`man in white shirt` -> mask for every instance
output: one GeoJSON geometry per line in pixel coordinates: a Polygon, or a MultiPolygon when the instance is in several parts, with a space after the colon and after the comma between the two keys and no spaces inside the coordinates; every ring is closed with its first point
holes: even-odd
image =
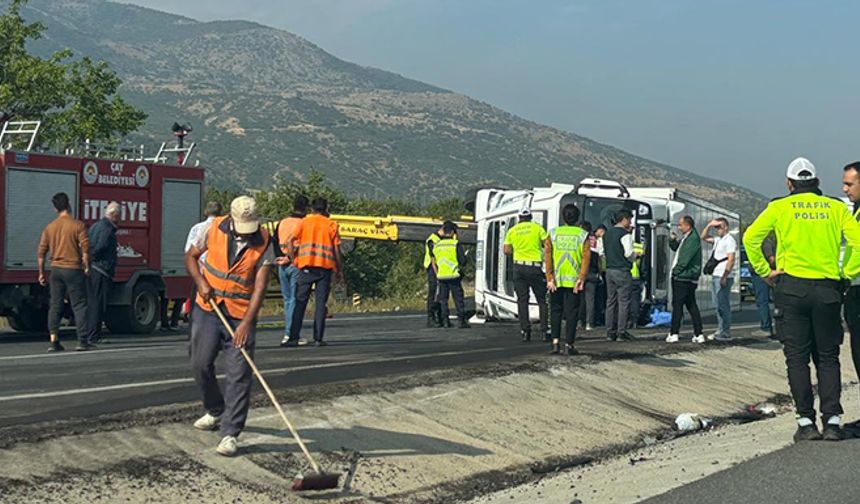
{"type": "Polygon", "coordinates": [[[713,303],[717,311],[718,327],[717,331],[708,337],[709,340],[726,341],[731,340],[731,311],[730,294],[734,279],[732,273],[735,262],[737,250],[737,242],[729,232],[729,225],[727,219],[721,217],[709,222],[700,235],[703,240],[714,245],[712,259],[717,262],[711,276],[713,303]],[[712,228],[716,236],[709,235],[712,228]]]}
{"type": "MultiPolygon", "coordinates": [[[[222,204],[214,200],[207,203],[205,209],[205,220],[194,225],[190,230],[184,248],[184,252],[188,253],[194,245],[198,243],[209,229],[213,220],[222,215],[223,209],[222,204]]],[[[173,328],[177,327],[181,312],[183,311],[190,321],[191,302],[196,296],[196,288],[192,288],[191,296],[187,300],[179,299],[174,299],[174,307],[169,319],[169,327],[173,328]]],[[[167,305],[170,300],[162,299],[162,326],[167,318],[167,305]]],[[[204,254],[200,259],[206,259],[204,254]]]]}

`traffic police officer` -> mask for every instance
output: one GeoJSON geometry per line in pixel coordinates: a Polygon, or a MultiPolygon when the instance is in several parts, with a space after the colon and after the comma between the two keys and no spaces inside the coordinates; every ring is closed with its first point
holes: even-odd
{"type": "Polygon", "coordinates": [[[433,268],[438,279],[439,293],[437,300],[440,307],[440,312],[438,322],[439,327],[451,327],[449,318],[448,299],[450,293],[454,300],[459,322],[459,328],[470,328],[466,318],[461,270],[465,264],[465,253],[463,248],[456,237],[456,225],[451,221],[446,221],[443,225],[441,239],[436,242],[431,251],[433,268]]]}
{"type": "Polygon", "coordinates": [[[580,294],[584,287],[591,256],[590,244],[587,231],[575,225],[579,218],[580,213],[576,205],[567,205],[562,210],[562,218],[564,225],[554,228],[550,233],[552,248],[552,269],[547,273],[550,296],[551,328],[552,334],[552,354],[559,354],[562,318],[566,319],[565,332],[565,349],[568,356],[578,354],[574,347],[580,300],[580,294]]]}
{"type": "MultiPolygon", "coordinates": [[[[850,334],[852,357],[856,373],[860,378],[860,277],[852,279],[844,300],[844,318],[850,334]]],[[[843,183],[843,191],[852,203],[854,208],[854,216],[856,220],[860,220],[860,161],[844,166],[843,183]]],[[[844,431],[854,437],[860,437],[860,420],[844,425],[844,431]]],[[[847,263],[854,254],[860,254],[860,252],[854,251],[850,245],[846,245],[844,253],[843,263],[847,263]]]]}
{"type": "Polygon", "coordinates": [[[437,300],[438,288],[438,284],[436,274],[432,264],[432,247],[442,239],[443,230],[440,226],[440,229],[430,235],[425,241],[423,266],[426,272],[428,288],[427,301],[427,327],[431,327],[441,322],[441,318],[439,314],[440,306],[437,300]]]}
{"type": "Polygon", "coordinates": [[[774,284],[774,302],[778,311],[777,330],[784,347],[789,383],[796,409],[798,429],[794,436],[794,442],[823,438],[815,424],[814,399],[809,367],[810,358],[816,364],[824,440],[841,440],[841,379],[839,350],[843,337],[840,316],[841,293],[839,280],[845,276],[853,279],[860,271],[860,254],[853,255],[844,265],[844,272],[840,272],[839,259],[843,237],[852,248],[860,247],[860,227],[841,200],[822,196],[814,165],[805,158],[796,158],[789,166],[787,172],[789,195],[772,201],[746,231],[743,241],[751,264],[759,276],[774,284]],[[761,251],[761,244],[772,230],[778,239],[775,271],[771,268],[761,251]]]}
{"type": "Polygon", "coordinates": [[[518,214],[519,222],[506,233],[504,244],[504,254],[513,256],[514,267],[513,276],[515,290],[517,298],[518,314],[523,342],[531,341],[531,326],[529,316],[529,289],[534,293],[539,309],[540,330],[546,340],[550,339],[548,332],[548,312],[546,300],[546,277],[541,267],[544,262],[547,270],[551,275],[552,247],[547,231],[540,225],[532,221],[532,214],[529,208],[525,207],[518,214]]]}

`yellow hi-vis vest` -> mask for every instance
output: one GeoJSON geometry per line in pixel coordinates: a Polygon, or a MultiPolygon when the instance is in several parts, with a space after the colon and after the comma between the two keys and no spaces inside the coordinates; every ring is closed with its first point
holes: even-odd
{"type": "Polygon", "coordinates": [[[553,258],[555,282],[557,287],[570,288],[575,287],[581,269],[583,253],[583,248],[588,238],[588,232],[576,226],[560,226],[553,229],[550,233],[553,249],[553,258]]]}
{"type": "Polygon", "coordinates": [[[460,278],[459,263],[457,256],[457,248],[458,240],[453,238],[443,238],[435,243],[433,250],[433,254],[436,260],[437,270],[437,278],[440,280],[447,280],[460,278]]]}
{"type": "MultiPolygon", "coordinates": [[[[850,244],[846,243],[844,247],[843,257],[842,262],[843,268],[846,263],[847,264],[855,252],[853,247],[850,244]]],[[[860,286],[860,277],[855,277],[850,279],[851,281],[851,286],[860,286]]],[[[854,212],[853,217],[860,223],[860,207],[858,210],[854,212]]]]}
{"type": "Polygon", "coordinates": [[[639,256],[634,258],[632,262],[631,275],[634,280],[640,279],[641,276],[640,267],[639,265],[642,259],[641,253],[642,255],[644,252],[644,245],[638,242],[634,242],[633,246],[634,252],[639,256]]]}
{"type": "Polygon", "coordinates": [[[796,192],[786,197],[773,200],[746,230],[743,241],[751,265],[760,277],[767,277],[771,272],[771,267],[761,249],[761,244],[771,231],[775,232],[777,244],[776,269],[794,277],[805,279],[830,279],[853,278],[860,275],[860,255],[852,254],[845,260],[840,272],[839,256],[843,240],[854,250],[860,249],[860,226],[842,201],[807,190],[796,192]]]}
{"type": "Polygon", "coordinates": [[[434,245],[439,242],[442,238],[438,234],[434,232],[425,240],[424,257],[423,265],[424,269],[431,267],[431,259],[430,252],[428,244],[433,243],[434,245]]]}

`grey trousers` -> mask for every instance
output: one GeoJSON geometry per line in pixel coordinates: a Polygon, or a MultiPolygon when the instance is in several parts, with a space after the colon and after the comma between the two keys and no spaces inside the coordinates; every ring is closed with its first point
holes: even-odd
{"type": "Polygon", "coordinates": [[[630,297],[630,293],[632,286],[632,276],[630,270],[616,269],[608,269],[606,272],[607,292],[606,321],[607,334],[616,335],[620,332],[626,331],[629,312],[630,297]]]}
{"type": "MultiPolygon", "coordinates": [[[[203,404],[208,413],[214,416],[221,416],[221,436],[237,436],[244,428],[250,404],[252,381],[252,371],[239,350],[233,346],[232,339],[216,314],[204,311],[195,303],[192,310],[192,318],[190,344],[191,365],[194,378],[202,393],[203,404]],[[222,349],[224,353],[225,377],[226,381],[223,397],[217,381],[214,362],[222,349]]],[[[253,357],[255,341],[256,325],[249,334],[245,347],[246,351],[253,357]]],[[[240,321],[227,317],[234,329],[240,321]]]]}
{"type": "Polygon", "coordinates": [[[50,334],[59,335],[59,330],[64,308],[66,294],[68,296],[74,315],[77,334],[80,343],[87,343],[87,278],[82,270],[53,267],[49,275],[50,303],[48,320],[50,334]]]}

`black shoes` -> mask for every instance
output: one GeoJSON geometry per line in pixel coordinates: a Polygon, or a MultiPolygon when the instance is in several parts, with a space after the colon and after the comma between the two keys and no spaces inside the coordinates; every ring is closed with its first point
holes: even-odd
{"type": "Polygon", "coordinates": [[[281,347],[290,348],[295,348],[299,346],[299,344],[298,339],[287,339],[282,341],[280,345],[281,347]]]}
{"type": "Polygon", "coordinates": [[[620,340],[627,341],[632,341],[636,339],[630,334],[630,333],[625,330],[618,335],[618,339],[620,340]]]}
{"type": "Polygon", "coordinates": [[[613,333],[608,333],[606,338],[608,342],[609,341],[617,341],[618,337],[618,335],[613,333]]]}
{"type": "Polygon", "coordinates": [[[432,315],[428,315],[426,325],[426,327],[431,328],[429,327],[434,327],[438,324],[437,323],[435,319],[432,315]]]}
{"type": "Polygon", "coordinates": [[[316,341],[315,340],[314,345],[317,347],[323,347],[328,345],[327,342],[320,340],[316,341]]]}
{"type": "Polygon", "coordinates": [[[822,435],[822,439],[826,441],[842,441],[842,430],[839,425],[831,424],[825,424],[822,435]]]}
{"type": "Polygon", "coordinates": [[[531,332],[529,331],[523,330],[522,332],[521,330],[522,341],[525,342],[530,342],[531,340],[531,332]]]}
{"type": "Polygon", "coordinates": [[[794,442],[797,443],[805,441],[817,441],[822,439],[822,435],[814,424],[813,425],[799,426],[797,430],[794,435],[794,442]]]}
{"type": "Polygon", "coordinates": [[[565,345],[567,355],[570,356],[578,355],[579,354],[578,350],[575,349],[573,345],[569,344],[565,345]]]}
{"type": "Polygon", "coordinates": [[[86,342],[81,342],[83,343],[79,343],[75,349],[75,351],[90,351],[95,350],[97,349],[96,345],[86,342]]]}
{"type": "Polygon", "coordinates": [[[57,342],[52,342],[47,351],[50,352],[61,352],[65,350],[65,348],[61,345],[59,341],[55,341],[57,342]]]}
{"type": "Polygon", "coordinates": [[[464,319],[463,319],[459,321],[458,328],[462,329],[466,329],[471,328],[471,325],[464,319]]]}

